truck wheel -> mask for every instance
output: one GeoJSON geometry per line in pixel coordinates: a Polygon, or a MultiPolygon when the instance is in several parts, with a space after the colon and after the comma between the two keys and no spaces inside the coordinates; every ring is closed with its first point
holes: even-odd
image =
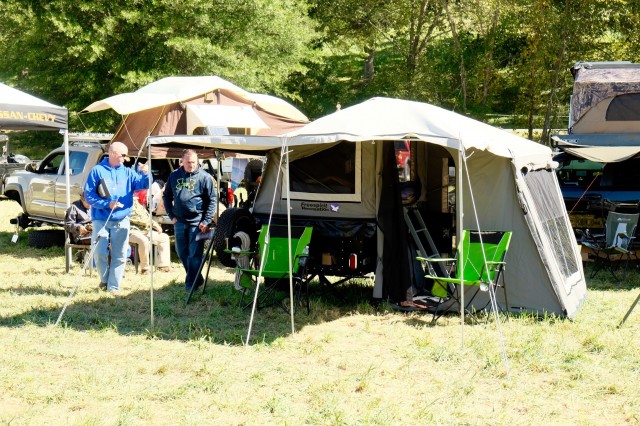
{"type": "Polygon", "coordinates": [[[10,223],[14,225],[18,225],[19,227],[23,229],[27,229],[29,226],[31,221],[30,220],[27,215],[23,214],[22,214],[18,216],[18,217],[10,219],[10,223]]]}
{"type": "Polygon", "coordinates": [[[51,229],[49,230],[34,230],[28,233],[28,245],[35,248],[47,248],[56,246],[59,247],[63,247],[65,240],[65,234],[64,230],[59,230],[51,229]]]}
{"type": "Polygon", "coordinates": [[[249,211],[245,209],[235,208],[229,208],[222,213],[219,218],[213,240],[213,247],[221,264],[227,267],[236,267],[236,262],[231,257],[231,253],[225,253],[224,250],[227,249],[227,238],[229,248],[240,244],[240,241],[236,241],[233,237],[236,232],[241,231],[245,232],[252,238],[252,247],[256,240],[257,236],[255,220],[249,211]]]}

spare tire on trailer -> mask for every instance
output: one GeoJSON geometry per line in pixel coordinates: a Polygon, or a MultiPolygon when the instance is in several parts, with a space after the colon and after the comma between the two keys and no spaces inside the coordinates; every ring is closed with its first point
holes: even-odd
{"type": "Polygon", "coordinates": [[[48,229],[46,230],[33,230],[28,233],[28,245],[35,248],[64,247],[65,239],[65,231],[56,229],[48,229]]]}
{"type": "Polygon", "coordinates": [[[241,241],[233,237],[237,232],[241,231],[246,233],[250,236],[253,248],[257,239],[255,219],[247,209],[233,208],[228,208],[219,216],[218,221],[213,239],[213,245],[218,259],[221,264],[227,267],[236,267],[236,262],[231,258],[231,254],[224,251],[227,247],[227,239],[229,248],[240,245],[241,241]]]}

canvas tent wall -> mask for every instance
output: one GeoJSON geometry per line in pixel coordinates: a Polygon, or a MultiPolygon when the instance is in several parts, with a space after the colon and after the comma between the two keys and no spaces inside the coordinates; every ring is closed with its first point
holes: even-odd
{"type": "MultiPolygon", "coordinates": [[[[111,108],[124,117],[112,140],[124,142],[129,148],[130,152],[140,152],[146,138],[150,135],[187,135],[195,126],[188,127],[187,110],[190,105],[227,106],[218,115],[209,113],[208,117],[219,117],[212,123],[208,123],[204,111],[199,116],[199,127],[223,127],[247,134],[270,135],[282,134],[300,127],[308,122],[308,118],[292,105],[282,99],[268,95],[251,93],[221,78],[214,76],[196,76],[192,77],[167,77],[145,86],[134,92],[120,94],[95,102],[84,109],[82,113],[95,112],[111,108]],[[235,114],[229,114],[231,106],[237,108],[235,114]],[[222,121],[223,115],[229,118],[228,122],[222,121]],[[251,114],[247,113],[246,107],[251,109],[251,114]]],[[[166,148],[153,147],[152,154],[153,158],[180,157],[180,151],[169,152],[166,148]]]]}
{"type": "MultiPolygon", "coordinates": [[[[385,142],[408,139],[446,151],[454,161],[459,177],[469,173],[471,185],[464,178],[457,199],[459,229],[495,229],[513,231],[513,237],[507,260],[506,278],[510,309],[531,312],[545,312],[574,317],[587,293],[584,275],[553,168],[551,149],[460,115],[427,104],[386,98],[375,98],[361,104],[330,114],[280,138],[265,139],[251,136],[211,137],[197,139],[149,138],[152,145],[197,143],[227,149],[234,145],[256,148],[260,145],[274,149],[284,144],[288,147],[291,165],[298,159],[322,151],[341,141],[355,142],[361,159],[354,165],[361,180],[356,199],[342,201],[338,212],[346,217],[376,217],[382,195],[380,178],[382,163],[380,153],[385,142]],[[464,154],[467,161],[460,161],[464,154]]],[[[254,209],[257,213],[267,208],[266,198],[276,197],[275,213],[283,213],[286,208],[286,192],[272,175],[279,174],[284,177],[286,170],[279,168],[278,151],[271,151],[254,209]]],[[[385,275],[382,265],[385,256],[384,247],[385,236],[378,230],[378,265],[374,295],[383,295],[385,275]]],[[[326,209],[304,210],[302,194],[291,199],[291,215],[333,215],[326,209]]],[[[486,300],[478,298],[473,303],[479,307],[486,306],[486,300]]],[[[504,308],[504,299],[498,301],[504,308]]],[[[428,155],[425,147],[422,155],[428,155]]]]}

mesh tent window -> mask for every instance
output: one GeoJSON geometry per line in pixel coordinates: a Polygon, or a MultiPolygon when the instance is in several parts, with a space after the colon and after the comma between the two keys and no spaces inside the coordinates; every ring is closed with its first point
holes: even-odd
{"type": "Polygon", "coordinates": [[[543,226],[543,230],[552,252],[550,259],[554,260],[564,277],[569,278],[580,271],[576,251],[569,234],[571,228],[566,225],[566,219],[564,212],[563,202],[557,191],[550,191],[549,188],[555,187],[553,171],[546,169],[528,171],[524,176],[524,180],[532,196],[532,202],[535,206],[543,226]]]}

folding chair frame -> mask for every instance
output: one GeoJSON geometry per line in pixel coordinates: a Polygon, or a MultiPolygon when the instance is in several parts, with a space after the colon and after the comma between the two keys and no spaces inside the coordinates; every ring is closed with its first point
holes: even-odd
{"type": "Polygon", "coordinates": [[[439,309],[447,302],[456,301],[461,308],[467,311],[479,291],[489,291],[490,299],[493,308],[496,309],[495,290],[501,280],[507,311],[509,307],[506,288],[503,276],[503,272],[506,265],[504,259],[510,243],[512,233],[505,231],[485,231],[463,230],[455,258],[417,257],[421,261],[426,262],[428,274],[424,277],[434,280],[432,294],[441,300],[433,314],[433,323],[445,313],[439,309]],[[461,284],[468,286],[477,286],[476,290],[464,307],[456,295],[461,284]],[[445,276],[438,276],[431,264],[437,262],[448,262],[450,266],[445,276]],[[460,271],[460,263],[463,264],[463,277],[452,277],[453,267],[460,271]]]}
{"type": "MultiPolygon", "coordinates": [[[[256,285],[264,286],[264,290],[258,295],[256,308],[262,308],[278,303],[275,297],[280,282],[289,278],[288,246],[288,227],[281,225],[263,225],[258,240],[259,252],[253,251],[243,251],[233,248],[227,251],[234,256],[251,256],[254,268],[243,268],[237,267],[236,270],[251,277],[250,282],[242,277],[240,281],[243,288],[243,293],[240,303],[243,309],[251,306],[253,301],[245,305],[244,298],[248,290],[256,290],[256,285]],[[258,282],[258,276],[262,277],[262,282],[258,282]],[[264,258],[265,262],[262,266],[260,262],[264,258]]],[[[308,291],[308,283],[311,279],[306,279],[306,266],[308,255],[308,247],[310,243],[313,227],[291,226],[292,274],[294,289],[294,308],[300,305],[300,300],[304,297],[307,313],[311,312],[308,291]]],[[[281,303],[281,307],[288,313],[289,308],[281,303]]]]}
{"type": "Polygon", "coordinates": [[[623,277],[625,277],[633,252],[631,248],[635,239],[635,234],[640,213],[629,214],[614,212],[609,212],[605,226],[605,234],[599,234],[593,235],[588,232],[584,234],[582,244],[590,249],[594,259],[593,269],[590,278],[594,278],[600,270],[607,269],[616,280],[621,279],[616,274],[616,262],[622,258],[626,258],[624,269],[623,277]]]}

